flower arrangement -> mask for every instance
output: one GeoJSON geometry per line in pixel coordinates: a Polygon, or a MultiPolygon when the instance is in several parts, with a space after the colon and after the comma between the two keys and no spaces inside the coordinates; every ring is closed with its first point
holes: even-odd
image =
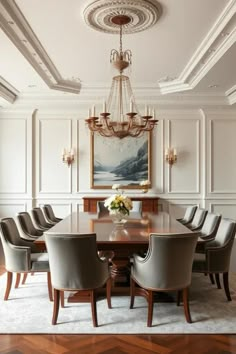
{"type": "MultiPolygon", "coordinates": [[[[104,204],[105,208],[106,206],[110,212],[111,215],[114,215],[118,213],[125,215],[129,215],[129,211],[132,210],[132,202],[130,198],[124,195],[119,193],[111,196],[105,200],[104,204]]],[[[112,187],[112,189],[114,189],[118,191],[120,187],[120,185],[114,184],[112,187]]]]}

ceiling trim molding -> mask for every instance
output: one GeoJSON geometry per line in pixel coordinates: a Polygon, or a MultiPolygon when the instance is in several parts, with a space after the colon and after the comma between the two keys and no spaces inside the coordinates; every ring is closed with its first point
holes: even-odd
{"type": "Polygon", "coordinates": [[[226,52],[236,41],[236,0],[231,0],[225,8],[218,19],[215,23],[194,54],[178,78],[167,82],[159,82],[159,87],[162,94],[184,91],[193,89],[208,72],[220,59],[226,52]]]}
{"type": "Polygon", "coordinates": [[[63,79],[56,67],[48,55],[17,5],[14,0],[0,1],[0,27],[36,71],[50,89],[59,90],[79,94],[81,87],[80,79],[74,80],[67,80],[63,79]]]}
{"type": "Polygon", "coordinates": [[[236,103],[236,85],[234,85],[234,86],[230,88],[230,89],[225,92],[227,93],[225,93],[228,99],[229,103],[230,104],[232,105],[236,103]]]}
{"type": "Polygon", "coordinates": [[[14,103],[19,93],[20,92],[15,89],[17,88],[15,88],[2,77],[0,75],[0,96],[4,99],[11,103],[14,103]]]}

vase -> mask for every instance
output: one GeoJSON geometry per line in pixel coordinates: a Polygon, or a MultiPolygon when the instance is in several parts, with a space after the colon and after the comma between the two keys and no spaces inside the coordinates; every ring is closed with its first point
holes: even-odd
{"type": "Polygon", "coordinates": [[[114,224],[119,225],[117,226],[125,224],[127,220],[128,215],[123,213],[122,212],[117,210],[117,211],[112,210],[110,213],[110,215],[114,224]]]}

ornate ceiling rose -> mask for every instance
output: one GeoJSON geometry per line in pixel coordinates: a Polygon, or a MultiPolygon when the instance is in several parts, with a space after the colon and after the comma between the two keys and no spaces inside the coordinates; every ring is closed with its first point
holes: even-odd
{"type": "Polygon", "coordinates": [[[115,23],[114,18],[121,15],[126,16],[130,19],[123,27],[123,32],[127,34],[142,31],[153,26],[157,22],[161,15],[162,11],[161,5],[155,0],[96,0],[90,4],[85,8],[83,13],[85,22],[90,26],[95,29],[103,32],[110,33],[118,33],[120,28],[119,24],[115,23]]]}

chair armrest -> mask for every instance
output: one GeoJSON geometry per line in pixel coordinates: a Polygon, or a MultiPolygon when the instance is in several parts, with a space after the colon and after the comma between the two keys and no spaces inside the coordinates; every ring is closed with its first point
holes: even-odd
{"type": "Polygon", "coordinates": [[[8,247],[6,251],[5,249],[5,265],[7,270],[10,271],[14,272],[29,271],[31,267],[30,257],[31,251],[30,247],[18,246],[10,244],[8,244],[8,247]]]}
{"type": "Polygon", "coordinates": [[[143,257],[142,256],[138,254],[134,254],[133,257],[134,261],[140,263],[142,263],[145,259],[146,261],[146,257],[147,256],[143,257]]]}

